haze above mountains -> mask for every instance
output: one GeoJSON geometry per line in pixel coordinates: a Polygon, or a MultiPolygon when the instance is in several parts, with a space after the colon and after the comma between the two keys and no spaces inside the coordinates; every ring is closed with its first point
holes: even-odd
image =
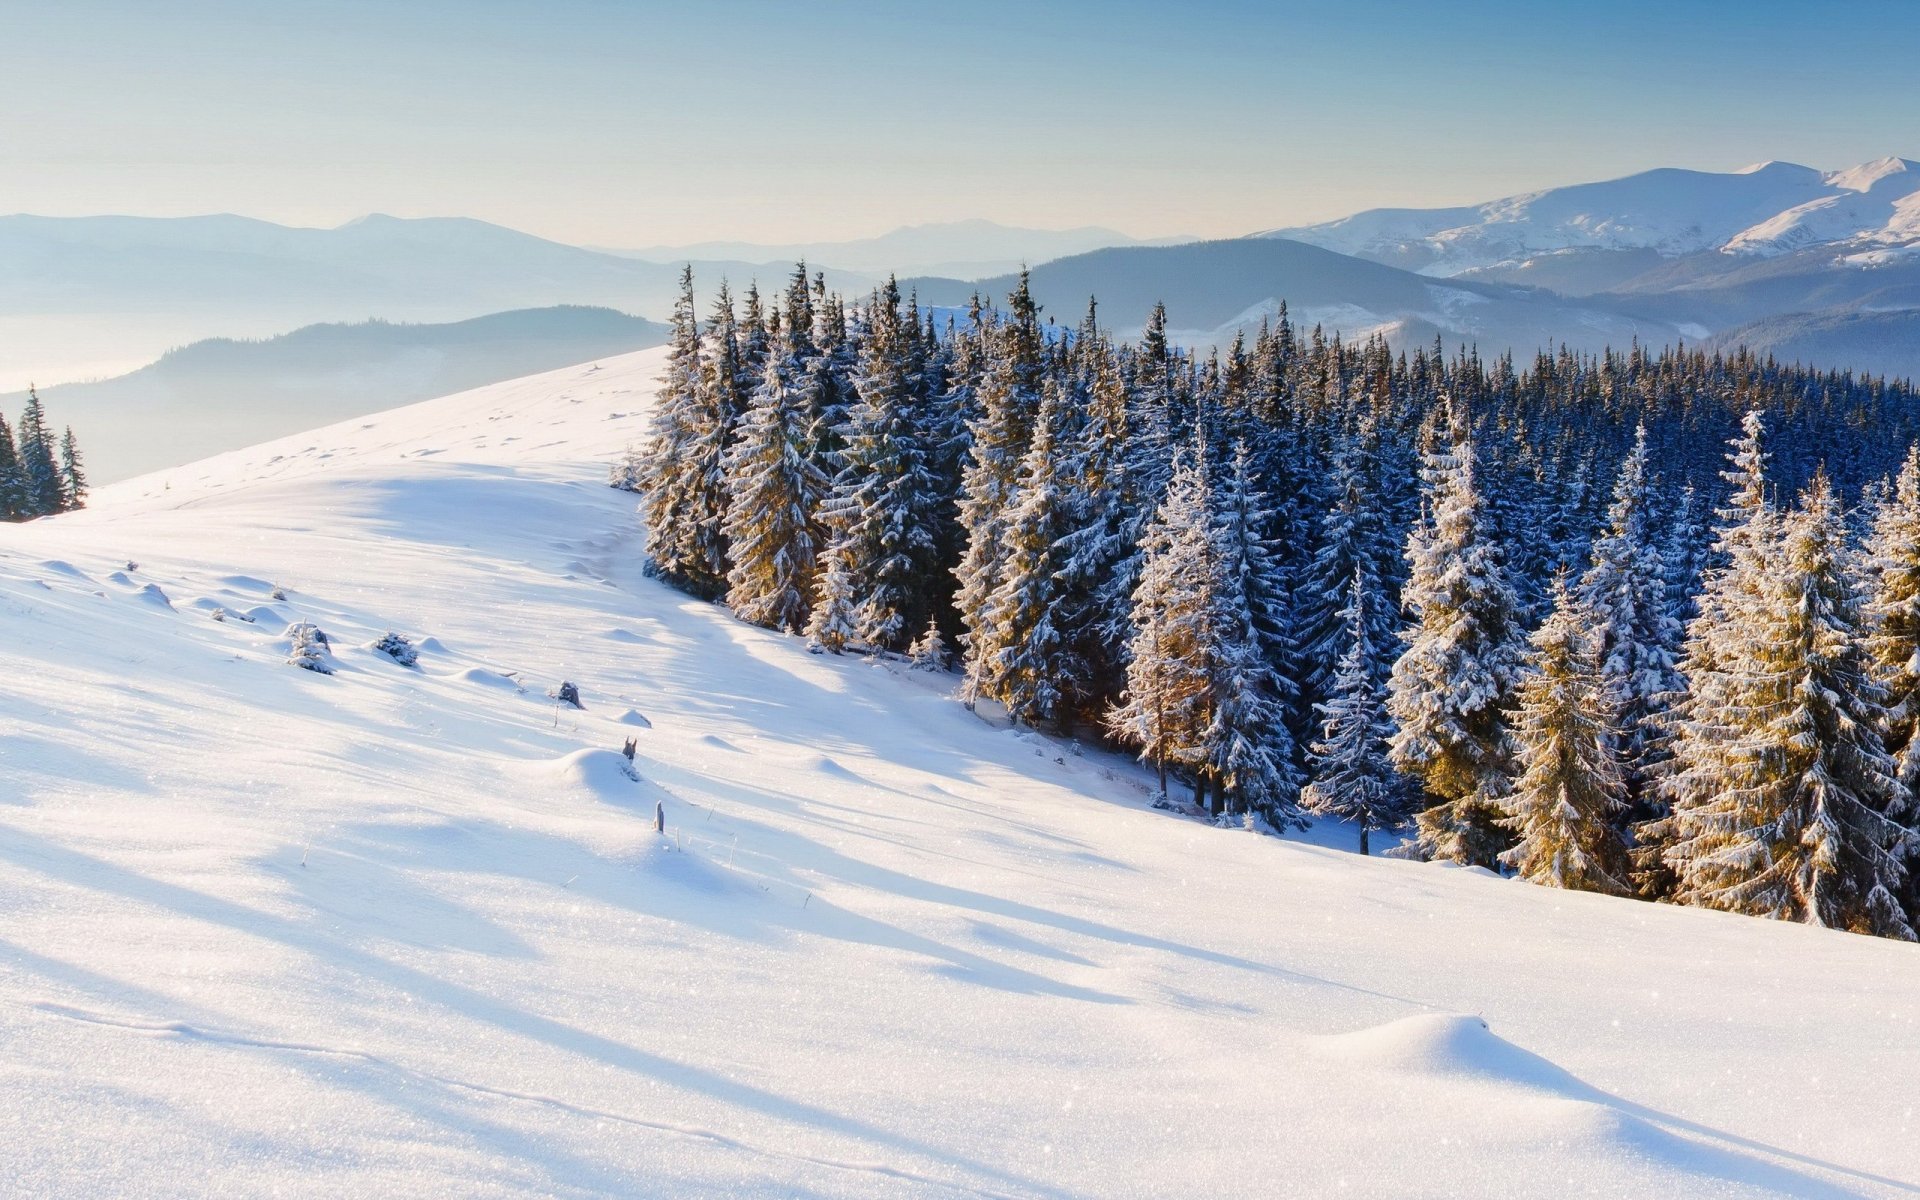
{"type": "MultiPolygon", "coordinates": [[[[261,339],[313,323],[409,322],[328,335],[332,363],[320,372],[301,338],[254,348],[246,355],[186,356],[142,384],[74,390],[70,418],[105,480],[351,415],[368,391],[345,366],[361,355],[387,366],[411,360],[417,383],[445,373],[466,387],[558,364],[555,354],[607,342],[609,308],[658,320],[668,315],[682,262],[692,262],[703,308],[720,279],[778,289],[799,257],[825,272],[828,286],[857,297],[891,272],[936,306],[1004,296],[1021,264],[1033,266],[1034,294],[1056,320],[1075,321],[1097,296],[1103,322],[1124,337],[1136,332],[1156,300],[1166,302],[1173,327],[1188,344],[1223,342],[1287,307],[1294,322],[1345,336],[1476,344],[1483,354],[1686,341],[1726,348],[1743,343],[1788,359],[1882,374],[1920,376],[1920,163],[1887,157],[1833,173],[1776,161],[1729,173],[1664,169],[1453,208],[1372,210],[1324,224],[1274,229],[1237,239],[1144,241],[1107,229],[1030,230],[977,221],[909,227],[863,241],[778,245],[715,243],[607,251],[565,245],[479,221],[369,216],[332,229],[291,228],[242,217],[0,217],[0,388],[102,378],[148,364],[169,348],[208,337],[261,339]],[[155,379],[165,377],[172,424],[194,412],[194,396],[219,392],[223,422],[207,420],[145,456],[123,456],[109,444],[130,412],[155,417],[155,379]],[[483,341],[427,328],[499,312],[571,305],[521,328],[515,353],[482,352],[483,341]],[[219,361],[218,378],[189,367],[219,361]]],[[[650,334],[633,324],[612,339],[633,350],[650,334]]]]}

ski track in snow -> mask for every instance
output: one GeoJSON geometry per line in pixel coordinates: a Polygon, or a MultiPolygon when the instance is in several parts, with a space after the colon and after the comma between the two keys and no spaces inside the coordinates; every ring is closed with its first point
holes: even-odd
{"type": "Polygon", "coordinates": [[[888,663],[818,655],[642,578],[633,499],[603,486],[605,465],[641,432],[662,352],[646,352],[401,409],[103,489],[89,511],[0,532],[0,1196],[206,1194],[1142,1197],[1176,1195],[1912,1196],[1919,1193],[1920,961],[1912,947],[1716,914],[1551,892],[1479,873],[1354,857],[1347,828],[1272,840],[1150,811],[1137,764],[967,714],[942,679],[888,663]],[[332,677],[287,666],[292,622],[330,634],[332,677]],[[389,628],[411,636],[421,661],[410,671],[368,648],[389,628]],[[583,710],[548,698],[564,679],[580,687],[583,710]],[[637,739],[635,782],[617,747],[637,739]]]}

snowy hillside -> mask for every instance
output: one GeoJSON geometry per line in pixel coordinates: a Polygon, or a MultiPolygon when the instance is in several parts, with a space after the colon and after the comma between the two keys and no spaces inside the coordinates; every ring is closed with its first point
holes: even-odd
{"type": "Polygon", "coordinates": [[[1708,912],[1555,892],[1474,872],[1354,856],[1337,828],[1284,842],[1153,812],[1132,764],[984,722],[947,697],[949,679],[821,655],[642,578],[632,497],[603,486],[607,463],[640,434],[663,351],[646,351],[352,421],[101,490],[89,509],[0,533],[0,1195],[581,1196],[1910,1196],[1920,1191],[1920,951],[1908,945],[1708,912]],[[287,627],[304,621],[329,634],[331,676],[288,667],[287,627]],[[411,670],[367,647],[391,629],[419,647],[411,670]],[[579,685],[584,711],[547,698],[562,680],[579,685]],[[637,740],[637,783],[617,749],[637,740]]]}
{"type": "Polygon", "coordinates": [[[1791,163],[1768,162],[1727,174],[1663,168],[1619,179],[1526,193],[1471,207],[1423,210],[1373,210],[1325,224],[1273,231],[1263,236],[1288,238],[1438,276],[1517,263],[1532,256],[1582,251],[1652,251],[1669,258],[1719,249],[1734,253],[1778,253],[1819,243],[1879,248],[1920,243],[1920,168],[1905,160],[1890,158],[1827,174],[1791,163]]]}

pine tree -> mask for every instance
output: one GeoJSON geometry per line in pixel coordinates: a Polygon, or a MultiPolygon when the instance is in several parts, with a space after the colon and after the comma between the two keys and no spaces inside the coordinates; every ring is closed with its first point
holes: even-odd
{"type": "Polygon", "coordinates": [[[925,631],[909,648],[908,655],[911,665],[917,669],[933,671],[944,671],[948,669],[950,656],[936,618],[930,618],[925,631]]]}
{"type": "Polygon", "coordinates": [[[726,509],[725,454],[732,416],[717,406],[727,401],[709,388],[695,309],[691,267],[683,268],[680,293],[673,311],[667,364],[659,382],[650,435],[641,463],[648,544],[648,572],[705,599],[718,596],[724,588],[728,563],[722,524],[726,509]]]}
{"type": "Polygon", "coordinates": [[[1617,826],[1626,806],[1627,774],[1621,746],[1616,678],[1604,665],[1606,629],[1588,603],[1569,589],[1563,572],[1552,587],[1550,614],[1530,641],[1534,649],[1532,669],[1519,687],[1515,729],[1519,775],[1505,804],[1512,815],[1504,822],[1518,842],[1501,856],[1521,877],[1543,885],[1625,896],[1634,891],[1628,849],[1617,826]]]}
{"type": "Polygon", "coordinates": [[[1388,758],[1388,741],[1393,729],[1386,713],[1385,694],[1372,641],[1375,636],[1368,579],[1363,570],[1355,569],[1342,617],[1347,633],[1347,647],[1340,658],[1328,699],[1315,706],[1323,733],[1312,747],[1310,765],[1315,779],[1302,792],[1302,805],[1308,812],[1350,821],[1359,827],[1359,852],[1368,854],[1370,832],[1397,828],[1407,820],[1407,788],[1388,758]]]}
{"type": "Polygon", "coordinates": [[[1918,442],[1910,450],[1890,492],[1876,514],[1864,561],[1866,646],[1872,660],[1875,680],[1886,693],[1883,729],[1886,749],[1894,756],[1897,777],[1908,799],[1920,798],[1920,740],[1916,740],[1916,727],[1920,725],[1920,446],[1918,442]]]}
{"type": "Polygon", "coordinates": [[[1420,847],[1428,856],[1492,868],[1511,840],[1499,819],[1513,749],[1507,721],[1519,672],[1522,648],[1515,595],[1507,580],[1500,547],[1489,539],[1475,475],[1475,447],[1463,424],[1454,425],[1450,447],[1436,443],[1425,453],[1422,473],[1430,513],[1408,542],[1409,575],[1401,601],[1415,623],[1401,635],[1405,648],[1392,670],[1389,709],[1398,726],[1390,745],[1396,768],[1418,779],[1437,802],[1419,815],[1420,847]]]}
{"type": "Polygon", "coordinates": [[[965,555],[955,572],[959,585],[955,601],[964,630],[963,641],[968,663],[967,701],[972,703],[990,666],[988,605],[999,587],[1007,514],[1018,484],[1039,403],[1037,383],[1040,368],[1037,317],[1023,274],[1020,286],[1010,298],[1011,319],[984,327],[985,360],[977,393],[978,415],[969,427],[969,455],[962,484],[959,518],[965,534],[965,555]]]}
{"type": "MultiPolygon", "coordinates": [[[[1626,784],[1629,798],[1636,801],[1645,793],[1651,760],[1657,745],[1657,722],[1671,695],[1678,691],[1681,683],[1673,662],[1682,630],[1668,609],[1666,572],[1652,525],[1652,484],[1648,474],[1648,449],[1645,425],[1641,425],[1618,477],[1608,515],[1609,529],[1593,546],[1592,563],[1580,584],[1580,598],[1598,638],[1601,667],[1618,707],[1619,749],[1627,766],[1626,784]]],[[[1638,813],[1640,820],[1658,815],[1658,809],[1644,806],[1638,813]]]]}
{"type": "Polygon", "coordinates": [[[1298,696],[1286,668],[1292,661],[1291,616],[1277,552],[1265,533],[1274,516],[1254,483],[1250,458],[1244,443],[1236,445],[1230,468],[1219,489],[1210,558],[1212,572],[1209,648],[1214,661],[1213,720],[1207,735],[1209,768],[1223,791],[1228,813],[1259,813],[1278,829],[1308,826],[1298,804],[1300,781],[1294,764],[1295,746],[1285,718],[1298,696]]]}
{"type": "Polygon", "coordinates": [[[66,427],[63,431],[60,446],[59,472],[61,483],[61,507],[63,511],[73,511],[83,507],[88,493],[88,485],[80,452],[71,427],[66,427]]]}
{"type": "Polygon", "coordinates": [[[1050,382],[1042,400],[1031,443],[1021,469],[1013,503],[1007,513],[998,582],[985,607],[983,624],[975,636],[983,662],[978,685],[984,694],[1003,703],[1013,721],[1031,723],[1062,717],[1063,684],[1079,671],[1056,620],[1060,606],[1061,539],[1065,531],[1066,498],[1058,477],[1058,440],[1063,408],[1060,385],[1050,382]]]}
{"type": "Polygon", "coordinates": [[[829,509],[830,520],[844,531],[849,570],[859,593],[857,624],[861,641],[882,649],[900,649],[934,611],[941,497],[931,461],[928,424],[912,359],[914,330],[902,320],[898,289],[890,278],[869,312],[855,382],[858,399],[850,413],[844,465],[829,509]]]}
{"type": "Polygon", "coordinates": [[[20,419],[16,433],[18,456],[27,491],[27,515],[36,517],[61,512],[63,495],[54,442],[47,425],[43,405],[35,390],[30,387],[28,403],[20,419]]]}
{"type": "Polygon", "coordinates": [[[1135,633],[1130,644],[1125,693],[1107,718],[1108,729],[1122,742],[1141,747],[1141,759],[1153,761],[1159,777],[1159,803],[1166,804],[1166,777],[1168,765],[1198,770],[1206,731],[1211,722],[1209,665],[1205,653],[1209,606],[1206,549],[1212,520],[1210,487],[1204,454],[1178,454],[1166,496],[1142,535],[1142,569],[1132,599],[1131,623],[1135,633]]]}
{"type": "Polygon", "coordinates": [[[30,517],[30,491],[25,473],[21,467],[13,435],[4,418],[0,414],[0,521],[21,521],[30,517]]]}
{"type": "Polygon", "coordinates": [[[806,628],[809,649],[816,653],[824,651],[840,655],[858,637],[855,614],[854,580],[847,566],[847,544],[843,541],[829,548],[823,557],[823,568],[819,574],[817,598],[806,628]]]}
{"type": "Polygon", "coordinates": [[[1676,799],[1664,858],[1679,878],[1674,897],[1684,903],[1911,940],[1915,934],[1900,900],[1907,886],[1904,864],[1912,848],[1911,808],[1878,730],[1878,706],[1884,694],[1870,677],[1870,659],[1858,629],[1858,612],[1844,569],[1844,520],[1826,478],[1817,474],[1796,511],[1781,525],[1770,573],[1757,581],[1757,594],[1746,612],[1756,623],[1741,648],[1748,654],[1722,685],[1732,737],[1704,728],[1698,713],[1686,727],[1675,754],[1693,784],[1676,799]]]}
{"type": "Polygon", "coordinates": [[[733,561],[726,600],[739,618],[766,627],[798,632],[805,628],[822,546],[816,515],[829,484],[807,452],[809,420],[803,395],[790,380],[793,355],[777,343],[767,356],[765,374],[740,425],[739,437],[728,453],[726,471],[730,497],[724,527],[733,561]]]}

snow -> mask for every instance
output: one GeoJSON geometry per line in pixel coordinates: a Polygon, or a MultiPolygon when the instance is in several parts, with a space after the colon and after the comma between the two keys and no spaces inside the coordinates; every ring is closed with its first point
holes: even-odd
{"type": "Polygon", "coordinates": [[[104,489],[86,511],[0,532],[0,1195],[581,1196],[1911,1195],[1920,1187],[1912,1082],[1920,1065],[1913,947],[1714,913],[1606,899],[1335,850],[1323,824],[1309,841],[1258,836],[1151,811],[1137,766],[970,715],[949,696],[955,678],[806,649],[642,578],[632,497],[603,486],[607,464],[640,432],[663,352],[651,351],[400,409],[104,489]],[[336,675],[287,667],[283,631],[301,621],[327,631],[336,675]],[[413,671],[367,647],[391,629],[421,650],[413,671]],[[546,698],[562,679],[580,686],[580,711],[546,698]],[[202,602],[260,618],[214,622],[202,602]]]}

